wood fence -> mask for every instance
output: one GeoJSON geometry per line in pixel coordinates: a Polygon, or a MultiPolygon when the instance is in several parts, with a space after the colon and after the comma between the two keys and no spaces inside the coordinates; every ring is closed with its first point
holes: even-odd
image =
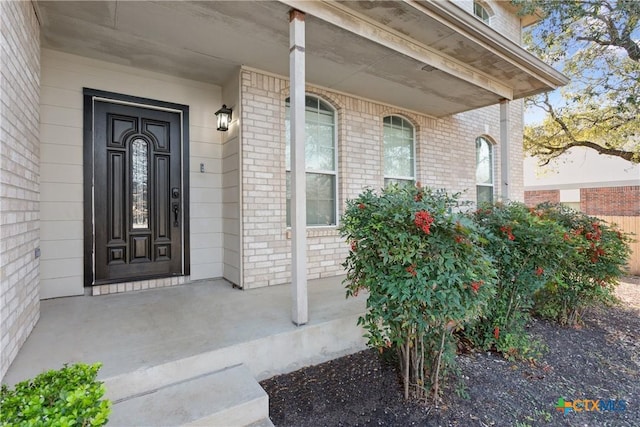
{"type": "Polygon", "coordinates": [[[640,275],[640,216],[598,216],[603,220],[609,223],[617,224],[621,231],[628,233],[633,233],[632,238],[634,240],[630,245],[632,252],[628,264],[630,274],[636,275],[640,275]]]}

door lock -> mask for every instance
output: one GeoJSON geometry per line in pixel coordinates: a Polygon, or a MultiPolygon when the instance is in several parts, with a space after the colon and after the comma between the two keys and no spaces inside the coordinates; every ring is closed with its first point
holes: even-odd
{"type": "Polygon", "coordinates": [[[180,197],[180,191],[178,187],[173,187],[171,191],[172,197],[172,198],[177,199],[180,197]]]}

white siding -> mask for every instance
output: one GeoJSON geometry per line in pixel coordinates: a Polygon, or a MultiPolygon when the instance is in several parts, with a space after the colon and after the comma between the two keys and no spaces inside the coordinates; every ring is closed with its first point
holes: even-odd
{"type": "Polygon", "coordinates": [[[231,126],[224,136],[222,167],[223,177],[223,218],[224,240],[224,278],[237,285],[241,285],[241,253],[240,240],[241,233],[240,222],[240,149],[239,145],[240,135],[240,129],[238,117],[242,114],[239,99],[239,74],[235,74],[223,87],[223,100],[226,105],[233,110],[231,126]]]}
{"type": "Polygon", "coordinates": [[[191,280],[223,276],[222,240],[222,148],[220,132],[216,132],[214,112],[221,106],[219,87],[45,49],[42,53],[41,138],[42,145],[41,166],[42,198],[41,208],[42,228],[41,236],[43,273],[41,284],[41,298],[83,294],[83,170],[83,87],[189,105],[190,160],[191,280]],[[200,163],[204,164],[204,173],[200,172],[200,163]]]}

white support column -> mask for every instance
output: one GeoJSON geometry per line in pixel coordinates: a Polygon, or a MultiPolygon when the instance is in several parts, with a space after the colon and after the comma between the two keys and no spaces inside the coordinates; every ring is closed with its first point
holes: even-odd
{"type": "Polygon", "coordinates": [[[305,139],[305,14],[295,9],[289,12],[290,48],[289,58],[290,66],[290,82],[291,164],[291,227],[292,259],[292,322],[297,325],[302,325],[308,322],[308,314],[306,236],[306,192],[305,139]]]}
{"type": "Polygon", "coordinates": [[[500,103],[500,130],[501,176],[501,199],[505,201],[509,200],[509,185],[510,181],[509,176],[510,176],[509,163],[509,153],[510,137],[509,139],[510,128],[509,109],[510,101],[504,98],[500,103]]]}

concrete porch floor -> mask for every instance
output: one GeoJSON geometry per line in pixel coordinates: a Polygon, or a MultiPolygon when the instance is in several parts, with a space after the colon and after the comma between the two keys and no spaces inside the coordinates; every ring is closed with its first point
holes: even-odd
{"type": "MultiPolygon", "coordinates": [[[[357,337],[362,332],[354,326],[356,319],[365,309],[365,297],[345,299],[345,291],[341,283],[343,277],[309,281],[309,324],[297,328],[291,321],[291,307],[290,284],[244,291],[232,288],[225,280],[207,280],[174,287],[92,297],[86,296],[55,299],[42,301],[40,319],[5,376],[2,383],[13,384],[49,369],[57,369],[66,363],[82,362],[87,363],[102,362],[101,379],[117,378],[136,372],[164,372],[153,368],[184,360],[186,365],[194,364],[199,354],[211,354],[223,348],[241,348],[243,343],[256,342],[280,334],[282,339],[268,342],[266,347],[244,347],[268,349],[270,354],[248,354],[233,356],[233,351],[227,352],[224,364],[247,363],[256,377],[260,379],[297,368],[296,363],[309,364],[314,358],[271,366],[263,361],[252,366],[252,360],[280,357],[290,351],[286,346],[300,346],[300,342],[291,342],[287,337],[300,331],[318,329],[320,334],[335,333],[335,329],[317,328],[338,319],[354,327],[349,338],[351,342],[348,349],[322,347],[322,354],[317,354],[317,363],[328,359],[364,347],[364,340],[357,337]]],[[[226,366],[210,366],[212,371],[226,366]]],[[[305,333],[302,342],[310,339],[305,333]]],[[[322,337],[331,343],[332,337],[322,337]]],[[[115,399],[123,393],[115,392],[115,399]]]]}

